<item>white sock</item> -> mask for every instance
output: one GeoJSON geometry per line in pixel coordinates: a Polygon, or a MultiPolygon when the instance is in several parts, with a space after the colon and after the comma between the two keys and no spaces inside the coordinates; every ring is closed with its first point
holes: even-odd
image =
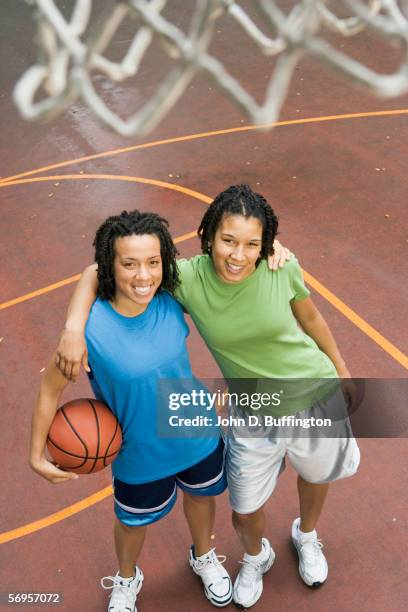
{"type": "Polygon", "coordinates": [[[303,532],[298,526],[297,530],[300,537],[307,539],[311,539],[315,537],[316,537],[316,530],[313,530],[309,532],[303,532]]]}
{"type": "Polygon", "coordinates": [[[254,563],[260,562],[264,559],[265,555],[265,551],[263,547],[263,545],[259,554],[255,555],[250,555],[247,553],[244,554],[244,559],[245,559],[251,562],[256,562],[254,563]]]}

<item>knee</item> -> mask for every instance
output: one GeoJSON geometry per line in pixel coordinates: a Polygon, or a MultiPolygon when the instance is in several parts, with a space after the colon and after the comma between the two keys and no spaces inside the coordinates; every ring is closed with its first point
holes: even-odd
{"type": "Polygon", "coordinates": [[[145,529],[145,526],[136,526],[128,525],[116,518],[115,523],[115,527],[121,531],[122,533],[127,535],[134,534],[138,531],[141,531],[145,529]]]}
{"type": "Polygon", "coordinates": [[[185,491],[183,491],[184,501],[187,503],[203,506],[210,506],[214,504],[215,500],[213,496],[207,496],[193,495],[185,491]]]}
{"type": "Polygon", "coordinates": [[[232,518],[234,525],[238,525],[243,526],[253,523],[257,518],[260,512],[260,510],[256,511],[257,512],[246,514],[242,514],[235,511],[232,512],[232,518]]]}

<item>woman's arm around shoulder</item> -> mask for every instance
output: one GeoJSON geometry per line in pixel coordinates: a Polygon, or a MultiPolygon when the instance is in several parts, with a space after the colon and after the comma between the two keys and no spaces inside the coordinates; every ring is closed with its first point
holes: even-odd
{"type": "Polygon", "coordinates": [[[81,364],[87,372],[89,371],[87,347],[85,340],[85,328],[91,307],[96,298],[98,289],[97,268],[96,264],[92,264],[84,270],[74,292],[69,305],[65,327],[61,334],[56,353],[56,365],[67,379],[75,382],[79,374],[81,364]]]}

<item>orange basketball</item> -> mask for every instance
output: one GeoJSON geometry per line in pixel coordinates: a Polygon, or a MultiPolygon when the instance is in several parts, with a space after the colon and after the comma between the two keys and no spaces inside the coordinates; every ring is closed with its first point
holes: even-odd
{"type": "Polygon", "coordinates": [[[112,462],[119,452],[122,441],[121,429],[117,419],[105,403],[93,399],[77,399],[67,403],[58,409],[48,434],[47,447],[52,458],[62,469],[80,474],[85,474],[100,471],[112,462]]]}

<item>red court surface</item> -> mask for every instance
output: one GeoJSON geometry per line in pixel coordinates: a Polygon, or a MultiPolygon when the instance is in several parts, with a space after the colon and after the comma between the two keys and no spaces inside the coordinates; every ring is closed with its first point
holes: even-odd
{"type": "MultiPolygon", "coordinates": [[[[111,529],[113,514],[109,470],[56,487],[35,475],[28,467],[28,445],[31,414],[42,371],[56,345],[75,277],[92,258],[92,237],[105,216],[136,207],[159,212],[168,218],[182,257],[199,253],[198,240],[185,235],[194,232],[209,200],[230,184],[246,182],[268,198],[280,217],[280,240],[298,256],[317,305],[330,324],[350,371],[355,377],[407,378],[408,231],[407,210],[408,97],[385,101],[370,97],[307,59],[298,68],[278,126],[273,132],[255,129],[201,77],[196,77],[180,102],[154,132],[146,137],[126,140],[104,129],[79,102],[73,105],[62,117],[46,125],[26,124],[19,118],[9,96],[14,82],[33,59],[31,10],[23,3],[6,0],[1,4],[2,118],[1,161],[1,382],[2,416],[0,531],[0,592],[60,592],[65,598],[57,610],[95,612],[106,609],[106,593],[99,586],[100,577],[117,572],[111,529]]],[[[360,439],[362,462],[357,476],[333,485],[318,527],[329,563],[329,581],[319,590],[309,590],[300,580],[290,540],[290,526],[297,513],[296,474],[288,467],[267,507],[267,534],[277,554],[277,561],[264,581],[264,595],[253,610],[358,611],[404,610],[408,595],[406,576],[407,514],[407,440],[401,439],[360,439]]],[[[146,578],[138,602],[138,612],[199,612],[212,609],[203,596],[201,584],[186,565],[190,540],[179,501],[172,514],[150,529],[140,562],[146,578]]],[[[223,19],[213,48],[252,91],[261,98],[270,65],[227,19],[223,19]]],[[[111,94],[117,109],[124,109],[150,92],[164,71],[160,51],[152,49],[140,83],[124,82],[111,94]]],[[[231,525],[227,494],[219,499],[214,540],[218,553],[227,555],[226,566],[234,577],[243,552],[231,525]]],[[[396,59],[379,39],[363,34],[343,42],[347,49],[384,71],[392,69],[396,59]]],[[[216,376],[217,368],[193,328],[189,344],[194,370],[200,376],[216,376]]],[[[90,395],[84,375],[78,383],[68,387],[65,399],[90,395]]],[[[177,24],[184,19],[182,0],[176,0],[168,12],[177,24]]],[[[123,42],[131,37],[124,26],[123,42]]]]}

